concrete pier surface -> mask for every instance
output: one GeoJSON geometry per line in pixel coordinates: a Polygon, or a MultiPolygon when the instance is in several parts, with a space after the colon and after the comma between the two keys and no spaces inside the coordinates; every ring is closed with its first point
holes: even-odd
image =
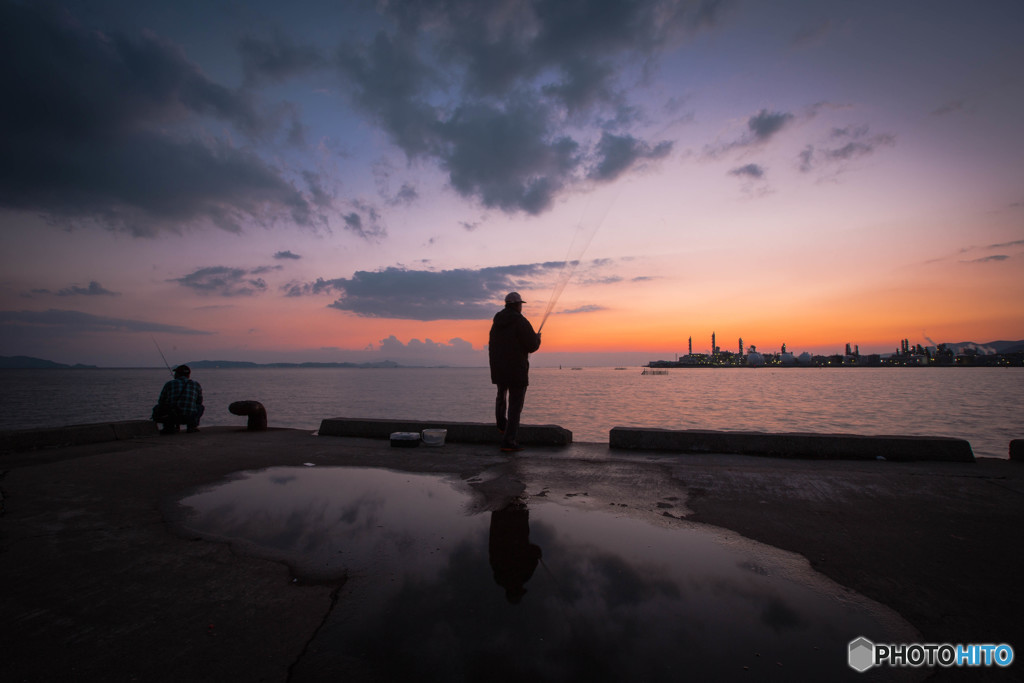
{"type": "MultiPolygon", "coordinates": [[[[614,506],[623,514],[661,525],[704,523],[803,556],[812,568],[845,587],[895,610],[918,631],[922,643],[1005,643],[1024,653],[1024,533],[1024,467],[1020,462],[983,458],[971,463],[815,460],[620,450],[605,444],[575,443],[560,447],[537,447],[509,456],[488,443],[449,443],[439,448],[392,449],[387,440],[315,435],[296,430],[247,431],[243,428],[205,428],[201,433],[131,438],[0,454],[0,578],[4,587],[0,603],[0,681],[285,681],[370,679],[356,663],[326,671],[307,665],[327,616],[347,608],[338,591],[343,581],[304,581],[283,564],[250,556],[231,544],[181,534],[179,501],[192,490],[216,484],[237,472],[279,466],[339,466],[454,475],[468,481],[512,481],[509,496],[521,491],[570,502],[584,495],[590,507],[614,506]]],[[[1024,662],[1003,669],[933,669],[935,680],[1022,680],[1024,662]]]]}

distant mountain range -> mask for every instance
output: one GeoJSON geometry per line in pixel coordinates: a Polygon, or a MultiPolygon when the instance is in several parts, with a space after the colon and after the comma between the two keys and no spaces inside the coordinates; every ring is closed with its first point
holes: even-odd
{"type": "Polygon", "coordinates": [[[81,364],[69,365],[32,357],[24,356],[16,356],[10,357],[4,356],[0,356],[0,369],[48,369],[46,368],[59,369],[82,368],[93,369],[99,367],[94,365],[85,365],[81,364]]]}
{"type": "Polygon", "coordinates": [[[268,363],[264,364],[249,362],[218,360],[204,360],[185,363],[192,369],[231,368],[394,368],[401,367],[398,363],[388,360],[376,362],[357,363],[343,362],[268,363]]]}

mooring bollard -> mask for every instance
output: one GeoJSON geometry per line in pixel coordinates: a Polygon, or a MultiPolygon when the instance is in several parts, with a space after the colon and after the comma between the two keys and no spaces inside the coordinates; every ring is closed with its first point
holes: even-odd
{"type": "Polygon", "coordinates": [[[1017,461],[1024,462],[1024,439],[1015,439],[1010,442],[1009,447],[1009,459],[1017,461]]]}
{"type": "Polygon", "coordinates": [[[260,402],[251,400],[233,402],[229,406],[229,412],[235,415],[248,416],[247,431],[263,431],[267,430],[267,415],[266,410],[260,402]]]}

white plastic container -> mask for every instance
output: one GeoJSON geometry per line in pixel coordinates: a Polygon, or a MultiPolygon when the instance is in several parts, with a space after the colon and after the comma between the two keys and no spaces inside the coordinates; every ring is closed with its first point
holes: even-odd
{"type": "Polygon", "coordinates": [[[434,429],[424,429],[422,432],[422,438],[424,445],[431,446],[444,446],[447,432],[447,429],[434,429]]]}

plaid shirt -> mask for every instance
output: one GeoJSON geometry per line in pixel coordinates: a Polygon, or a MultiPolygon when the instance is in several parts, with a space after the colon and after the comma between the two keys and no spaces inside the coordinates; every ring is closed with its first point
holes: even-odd
{"type": "Polygon", "coordinates": [[[164,385],[157,403],[161,406],[175,409],[182,416],[192,415],[198,412],[203,403],[202,390],[199,383],[187,378],[175,378],[164,385]]]}

